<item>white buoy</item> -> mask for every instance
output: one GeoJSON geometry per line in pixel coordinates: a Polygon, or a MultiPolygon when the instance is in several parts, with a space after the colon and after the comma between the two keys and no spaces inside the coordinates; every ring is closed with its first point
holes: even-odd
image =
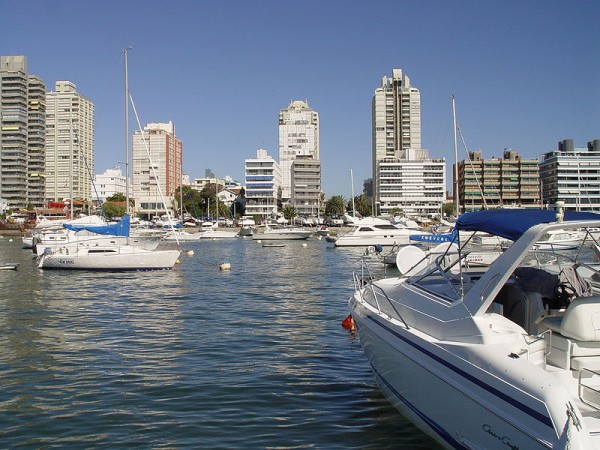
{"type": "Polygon", "coordinates": [[[188,256],[192,256],[194,255],[194,251],[192,250],[188,250],[187,253],[188,256]]]}
{"type": "Polygon", "coordinates": [[[304,243],[303,242],[302,247],[307,247],[307,245],[308,244],[304,243]]]}
{"type": "Polygon", "coordinates": [[[220,263],[219,266],[220,270],[230,270],[231,268],[231,264],[229,263],[220,263]]]}
{"type": "Polygon", "coordinates": [[[13,242],[13,239],[11,238],[10,237],[9,242],[13,242]]]}
{"type": "Polygon", "coordinates": [[[257,243],[261,243],[263,241],[259,240],[256,240],[257,243]]]}

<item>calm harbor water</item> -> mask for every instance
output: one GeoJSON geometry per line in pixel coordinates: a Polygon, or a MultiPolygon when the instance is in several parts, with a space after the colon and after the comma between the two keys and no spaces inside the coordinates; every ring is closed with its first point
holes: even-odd
{"type": "Polygon", "coordinates": [[[351,275],[365,249],[336,249],[324,241],[288,242],[284,248],[265,248],[248,238],[182,244],[183,248],[195,251],[193,256],[182,255],[180,264],[170,271],[123,273],[104,273],[37,270],[31,250],[22,250],[20,238],[0,238],[0,262],[20,262],[18,271],[0,271],[0,447],[5,448],[282,448],[428,449],[436,445],[407,422],[383,397],[375,385],[369,365],[356,337],[341,328],[352,286],[351,275]],[[231,271],[219,271],[218,263],[231,262],[231,271]]]}

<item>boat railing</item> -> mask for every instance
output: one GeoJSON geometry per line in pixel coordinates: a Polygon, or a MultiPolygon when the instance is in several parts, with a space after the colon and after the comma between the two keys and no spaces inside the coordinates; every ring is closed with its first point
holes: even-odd
{"type": "Polygon", "coordinates": [[[600,372],[584,368],[580,370],[578,382],[578,392],[579,398],[582,402],[600,412],[600,372]]]}
{"type": "Polygon", "coordinates": [[[365,290],[362,298],[372,306],[376,308],[379,314],[385,315],[390,318],[397,319],[401,321],[406,329],[410,328],[390,298],[382,287],[374,283],[374,278],[364,260],[360,272],[353,272],[354,287],[356,291],[363,289],[365,290]],[[385,304],[389,305],[394,314],[390,314],[390,308],[384,308],[379,300],[383,300],[385,304]]]}

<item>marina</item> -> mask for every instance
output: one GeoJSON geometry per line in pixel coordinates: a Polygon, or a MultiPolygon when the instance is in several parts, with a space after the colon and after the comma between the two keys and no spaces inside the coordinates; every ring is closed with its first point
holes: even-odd
{"type": "MultiPolygon", "coordinates": [[[[0,421],[4,424],[0,433],[3,447],[120,448],[290,448],[423,449],[436,448],[434,443],[397,412],[380,393],[356,336],[341,327],[352,291],[351,269],[361,261],[364,248],[340,249],[323,240],[286,241],[286,246],[269,252],[252,239],[205,240],[182,243],[181,263],[171,270],[147,272],[46,271],[38,269],[32,251],[23,249],[19,239],[0,239],[1,260],[19,264],[18,270],[0,271],[1,309],[0,381],[3,386],[0,421]],[[230,263],[228,271],[219,269],[222,263],[230,263]]],[[[384,264],[377,264],[374,269],[384,271],[384,264]]]]}

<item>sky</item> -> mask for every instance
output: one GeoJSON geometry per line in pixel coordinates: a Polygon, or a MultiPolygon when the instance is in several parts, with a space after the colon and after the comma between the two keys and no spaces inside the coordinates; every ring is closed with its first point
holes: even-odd
{"type": "MultiPolygon", "coordinates": [[[[293,100],[304,100],[319,114],[322,185],[325,196],[361,194],[363,181],[371,176],[371,99],[383,76],[390,76],[393,68],[401,68],[421,94],[422,144],[434,158],[446,157],[450,185],[454,153],[451,96],[455,97],[457,122],[460,129],[458,159],[465,159],[467,151],[481,150],[485,158],[501,157],[505,148],[517,149],[524,158],[538,158],[542,153],[557,149],[558,141],[574,138],[576,147],[585,147],[588,141],[600,138],[600,26],[600,1],[594,0],[444,0],[345,0],[226,0],[143,0],[0,0],[0,55],[27,55],[29,73],[42,77],[49,92],[59,79],[75,82],[78,92],[95,104],[95,173],[100,173],[125,160],[123,48],[128,48],[129,87],[142,124],[173,121],[184,150],[184,172],[197,179],[209,168],[219,177],[229,176],[244,183],[244,159],[254,158],[259,147],[278,160],[278,113],[293,100]]],[[[132,115],[129,134],[137,129],[132,115]]]]}

